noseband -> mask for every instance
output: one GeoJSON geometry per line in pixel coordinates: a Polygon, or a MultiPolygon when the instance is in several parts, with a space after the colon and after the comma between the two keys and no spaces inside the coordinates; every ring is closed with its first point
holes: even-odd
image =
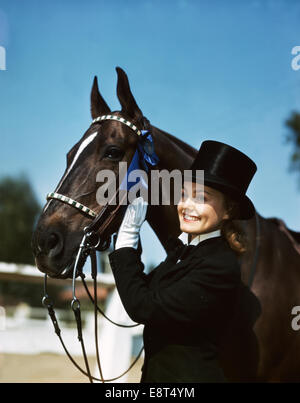
{"type": "Polygon", "coordinates": [[[47,200],[51,199],[55,199],[67,204],[81,211],[81,212],[86,214],[92,218],[95,218],[97,215],[97,213],[89,208],[80,203],[75,200],[58,193],[54,192],[52,192],[47,194],[47,200]]]}
{"type": "MultiPolygon", "coordinates": [[[[137,326],[140,324],[130,325],[124,325],[111,321],[97,305],[97,267],[96,250],[102,251],[108,249],[110,244],[110,240],[101,240],[100,235],[104,230],[108,228],[120,208],[123,207],[122,201],[127,195],[126,191],[117,206],[114,209],[109,201],[98,214],[88,207],[67,196],[54,192],[47,194],[47,195],[47,200],[57,200],[79,210],[80,212],[93,220],[89,225],[83,229],[83,237],[79,247],[74,266],[67,270],[67,276],[69,271],[73,270],[73,280],[72,284],[73,294],[71,305],[75,318],[77,327],[78,339],[81,344],[86,370],[82,369],[73,358],[65,346],[54,310],[52,301],[48,294],[47,283],[47,274],[45,274],[43,304],[48,310],[49,316],[53,324],[55,333],[57,334],[65,352],[71,361],[82,373],[88,377],[91,383],[95,380],[106,382],[114,381],[127,373],[139,359],[144,347],[140,351],[137,357],[128,369],[118,377],[104,380],[101,367],[99,354],[97,314],[99,312],[112,323],[118,326],[128,328],[137,326]],[[100,375],[100,379],[91,375],[83,338],[80,306],[80,302],[76,296],[75,282],[78,274],[81,278],[85,289],[94,306],[95,330],[95,336],[96,356],[100,375]],[[91,271],[94,287],[94,298],[90,293],[84,279],[85,277],[82,270],[88,256],[91,258],[91,271]]],[[[144,117],[144,126],[145,132],[141,131],[131,122],[121,117],[114,115],[104,115],[98,117],[92,121],[92,124],[107,120],[113,120],[118,121],[131,129],[140,136],[150,131],[150,122],[144,117]]],[[[119,192],[119,187],[111,200],[118,200],[119,192]]]]}

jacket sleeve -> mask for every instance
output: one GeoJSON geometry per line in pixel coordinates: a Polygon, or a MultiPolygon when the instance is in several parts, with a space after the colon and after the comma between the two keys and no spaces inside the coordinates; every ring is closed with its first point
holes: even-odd
{"type": "Polygon", "coordinates": [[[153,289],[148,287],[147,276],[143,272],[144,266],[135,248],[124,247],[112,252],[109,257],[119,294],[125,309],[132,320],[141,324],[154,323],[161,324],[173,321],[186,324],[198,321],[205,325],[206,320],[210,322],[213,314],[218,316],[232,295],[232,292],[239,282],[239,268],[227,269],[223,262],[218,265],[214,260],[210,263],[216,267],[202,265],[200,271],[196,264],[186,275],[181,277],[179,281],[175,281],[169,285],[153,289]]]}

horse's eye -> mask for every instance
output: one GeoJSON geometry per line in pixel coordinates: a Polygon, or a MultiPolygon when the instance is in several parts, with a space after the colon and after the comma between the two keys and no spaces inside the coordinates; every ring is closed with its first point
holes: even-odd
{"type": "Polygon", "coordinates": [[[114,146],[112,147],[108,147],[104,154],[103,158],[108,158],[112,160],[120,160],[122,159],[124,155],[124,151],[114,146]]]}

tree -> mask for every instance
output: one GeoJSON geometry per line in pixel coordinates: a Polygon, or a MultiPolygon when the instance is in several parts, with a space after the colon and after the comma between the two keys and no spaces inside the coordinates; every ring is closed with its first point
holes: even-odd
{"type": "Polygon", "coordinates": [[[299,181],[298,185],[300,190],[300,113],[294,112],[293,112],[290,117],[290,118],[286,120],[285,124],[290,130],[287,136],[286,137],[286,141],[292,143],[293,145],[293,151],[291,155],[290,163],[289,167],[290,171],[295,171],[299,173],[299,181]]]}
{"type": "Polygon", "coordinates": [[[26,176],[22,175],[19,177],[5,177],[0,180],[0,261],[5,262],[21,263],[26,264],[34,264],[33,254],[31,248],[31,239],[34,225],[37,218],[41,211],[41,209],[30,183],[26,176]]]}

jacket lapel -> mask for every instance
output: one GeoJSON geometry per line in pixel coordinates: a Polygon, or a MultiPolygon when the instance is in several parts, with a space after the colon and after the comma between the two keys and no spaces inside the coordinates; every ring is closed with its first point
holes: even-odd
{"type": "Polygon", "coordinates": [[[194,259],[198,249],[199,248],[195,247],[195,251],[189,254],[185,259],[178,261],[180,254],[180,247],[174,250],[169,253],[166,259],[158,268],[155,274],[155,281],[160,281],[166,277],[169,277],[175,275],[175,272],[185,273],[187,269],[192,267],[191,262],[194,259]]]}
{"type": "Polygon", "coordinates": [[[159,265],[158,270],[154,274],[155,282],[159,282],[167,277],[174,276],[176,272],[179,272],[181,276],[189,270],[194,267],[193,261],[196,259],[200,261],[207,253],[211,253],[211,249],[216,241],[220,240],[220,237],[214,237],[200,242],[194,249],[186,258],[178,262],[179,257],[181,252],[183,243],[177,238],[174,240],[174,238],[169,242],[172,246],[169,250],[166,260],[159,265]]]}

